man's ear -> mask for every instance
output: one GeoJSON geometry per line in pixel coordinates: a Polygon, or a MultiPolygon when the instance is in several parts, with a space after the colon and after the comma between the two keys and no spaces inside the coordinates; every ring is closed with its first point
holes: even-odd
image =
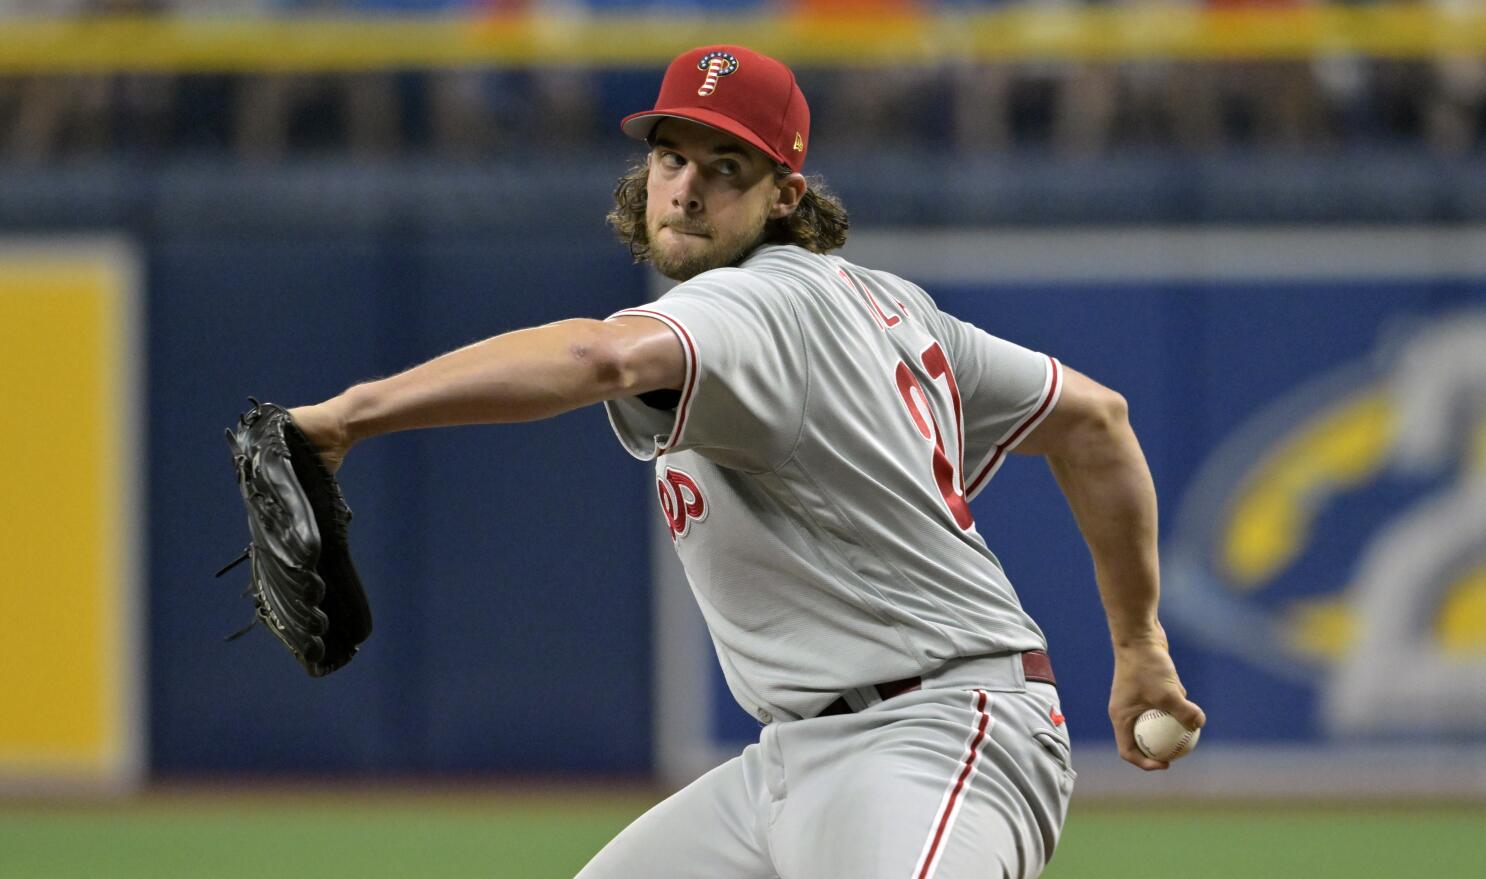
{"type": "Polygon", "coordinates": [[[796,173],[792,173],[778,183],[776,200],[769,213],[769,219],[779,219],[791,215],[798,207],[808,188],[807,182],[803,175],[796,173]]]}

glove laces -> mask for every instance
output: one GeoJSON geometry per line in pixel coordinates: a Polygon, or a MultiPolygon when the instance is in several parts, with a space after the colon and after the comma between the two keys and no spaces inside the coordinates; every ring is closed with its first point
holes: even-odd
{"type": "MultiPolygon", "coordinates": [[[[264,617],[260,610],[255,609],[253,618],[247,625],[222,639],[228,642],[236,640],[250,631],[263,621],[264,617]]],[[[226,573],[251,557],[253,546],[251,542],[238,557],[217,571],[213,577],[219,578],[226,573]]],[[[252,595],[255,590],[251,581],[242,594],[245,597],[252,595]]]]}

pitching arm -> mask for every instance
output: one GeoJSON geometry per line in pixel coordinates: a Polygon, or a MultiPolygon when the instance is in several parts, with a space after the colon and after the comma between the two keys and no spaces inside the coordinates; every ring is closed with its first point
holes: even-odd
{"type": "Polygon", "coordinates": [[[1113,642],[1115,669],[1109,711],[1122,758],[1144,769],[1163,769],[1169,764],[1144,757],[1135,745],[1132,726],[1141,713],[1153,707],[1165,709],[1189,727],[1199,727],[1206,721],[1202,709],[1188,699],[1172,662],[1166,637],[1158,619],[1159,579],[1156,494],[1151,474],[1129,420],[1126,401],[1121,395],[1066,367],[1065,387],[1053,411],[1015,450],[1019,453],[1045,456],[1094,558],[1095,571],[1113,642]]]}
{"type": "Polygon", "coordinates": [[[659,389],[681,389],[687,364],[680,341],[663,323],[646,317],[622,317],[605,321],[574,319],[503,334],[452,351],[392,377],[360,384],[320,404],[290,410],[295,421],[317,447],[333,472],[354,443],[382,434],[419,428],[541,420],[590,404],[659,389]]]}

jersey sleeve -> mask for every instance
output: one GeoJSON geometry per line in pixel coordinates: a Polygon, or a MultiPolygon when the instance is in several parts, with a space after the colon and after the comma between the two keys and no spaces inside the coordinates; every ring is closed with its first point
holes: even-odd
{"type": "Polygon", "coordinates": [[[666,453],[693,449],[722,465],[747,470],[767,470],[788,458],[798,440],[804,416],[807,370],[804,339],[787,292],[737,269],[711,271],[675,288],[647,307],[622,310],[611,317],[641,315],[662,321],[681,341],[686,357],[686,380],[678,395],[651,394],[605,403],[613,430],[628,452],[645,461],[666,453]]]}
{"type": "Polygon", "coordinates": [[[1005,455],[1033,431],[1055,406],[1062,389],[1063,366],[1054,358],[996,337],[971,324],[940,311],[941,328],[963,401],[965,484],[966,498],[973,498],[986,485],[1004,461],[1005,455]]]}

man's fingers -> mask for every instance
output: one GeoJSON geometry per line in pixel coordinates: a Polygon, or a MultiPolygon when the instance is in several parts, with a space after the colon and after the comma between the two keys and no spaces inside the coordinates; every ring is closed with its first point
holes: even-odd
{"type": "Polygon", "coordinates": [[[1139,749],[1135,742],[1133,730],[1133,718],[1127,723],[1116,723],[1115,728],[1118,751],[1122,759],[1146,771],[1163,770],[1169,768],[1169,763],[1154,760],[1144,755],[1139,749]]]}
{"type": "Polygon", "coordinates": [[[1130,763],[1146,771],[1158,771],[1168,769],[1170,763],[1154,760],[1147,757],[1136,748],[1127,749],[1120,748],[1121,757],[1130,763]]]}
{"type": "Polygon", "coordinates": [[[1174,717],[1188,729],[1198,729],[1206,724],[1205,712],[1196,703],[1172,694],[1165,699],[1157,706],[1174,717]]]}

